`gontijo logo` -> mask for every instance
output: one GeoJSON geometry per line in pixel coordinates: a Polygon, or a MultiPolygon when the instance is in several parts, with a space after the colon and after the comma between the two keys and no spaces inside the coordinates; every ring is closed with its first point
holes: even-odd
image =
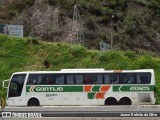
{"type": "Polygon", "coordinates": [[[29,90],[29,92],[62,92],[63,91],[63,87],[57,87],[49,86],[51,87],[47,86],[31,86],[29,90]]]}
{"type": "Polygon", "coordinates": [[[63,91],[63,87],[36,87],[35,91],[38,92],[42,92],[53,91],[58,92],[63,91]]]}

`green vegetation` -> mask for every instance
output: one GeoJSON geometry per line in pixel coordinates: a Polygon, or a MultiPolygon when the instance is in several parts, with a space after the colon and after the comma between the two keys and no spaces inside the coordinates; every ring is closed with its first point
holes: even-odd
{"type": "MultiPolygon", "coordinates": [[[[146,68],[153,69],[155,70],[156,78],[156,92],[157,104],[160,104],[160,58],[149,54],[147,53],[142,54],[138,54],[132,51],[105,51],[89,50],[86,48],[80,45],[74,45],[66,43],[62,43],[58,42],[57,43],[49,42],[38,41],[37,39],[33,38],[19,38],[11,37],[0,35],[0,71],[0,84],[2,84],[2,81],[9,78],[13,72],[21,71],[25,71],[48,70],[59,70],[63,68],[103,68],[107,70],[111,70],[138,69],[142,69],[146,68]],[[45,68],[45,61],[47,61],[49,65],[48,64],[49,68],[45,68]]],[[[5,95],[5,90],[0,89],[0,95],[5,95]]]]}

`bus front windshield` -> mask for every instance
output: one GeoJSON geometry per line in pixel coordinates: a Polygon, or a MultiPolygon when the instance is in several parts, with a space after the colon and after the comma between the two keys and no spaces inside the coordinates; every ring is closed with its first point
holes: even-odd
{"type": "Polygon", "coordinates": [[[16,97],[21,96],[22,91],[25,79],[26,75],[27,74],[17,74],[13,75],[10,83],[8,97],[16,97]]]}

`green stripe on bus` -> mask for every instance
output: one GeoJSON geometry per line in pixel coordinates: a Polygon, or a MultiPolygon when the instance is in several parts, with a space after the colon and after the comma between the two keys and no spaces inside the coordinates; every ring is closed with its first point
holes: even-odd
{"type": "Polygon", "coordinates": [[[31,92],[29,91],[30,87],[31,86],[26,86],[26,92],[31,92]]]}
{"type": "Polygon", "coordinates": [[[94,92],[99,91],[101,90],[99,90],[101,86],[93,86],[92,91],[94,92]]]}
{"type": "Polygon", "coordinates": [[[26,86],[26,92],[83,92],[83,86],[34,86],[36,87],[30,86],[26,86]]]}
{"type": "Polygon", "coordinates": [[[94,99],[94,97],[96,93],[88,93],[88,99],[94,99]]]}
{"type": "Polygon", "coordinates": [[[128,86],[122,85],[120,86],[113,86],[113,92],[117,92],[117,91],[121,92],[122,91],[126,92],[129,91],[154,91],[154,85],[134,85],[128,86]]]}

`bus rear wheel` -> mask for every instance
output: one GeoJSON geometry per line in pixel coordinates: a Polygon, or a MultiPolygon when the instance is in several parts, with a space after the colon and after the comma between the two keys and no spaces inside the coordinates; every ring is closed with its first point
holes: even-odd
{"type": "Polygon", "coordinates": [[[107,98],[105,101],[105,105],[117,105],[117,100],[115,98],[111,97],[107,98]]]}
{"type": "Polygon", "coordinates": [[[132,104],[131,100],[127,97],[124,97],[119,100],[119,105],[131,105],[132,104]]]}
{"type": "Polygon", "coordinates": [[[39,106],[40,104],[39,105],[39,100],[36,98],[31,98],[28,102],[28,106],[39,106]]]}

